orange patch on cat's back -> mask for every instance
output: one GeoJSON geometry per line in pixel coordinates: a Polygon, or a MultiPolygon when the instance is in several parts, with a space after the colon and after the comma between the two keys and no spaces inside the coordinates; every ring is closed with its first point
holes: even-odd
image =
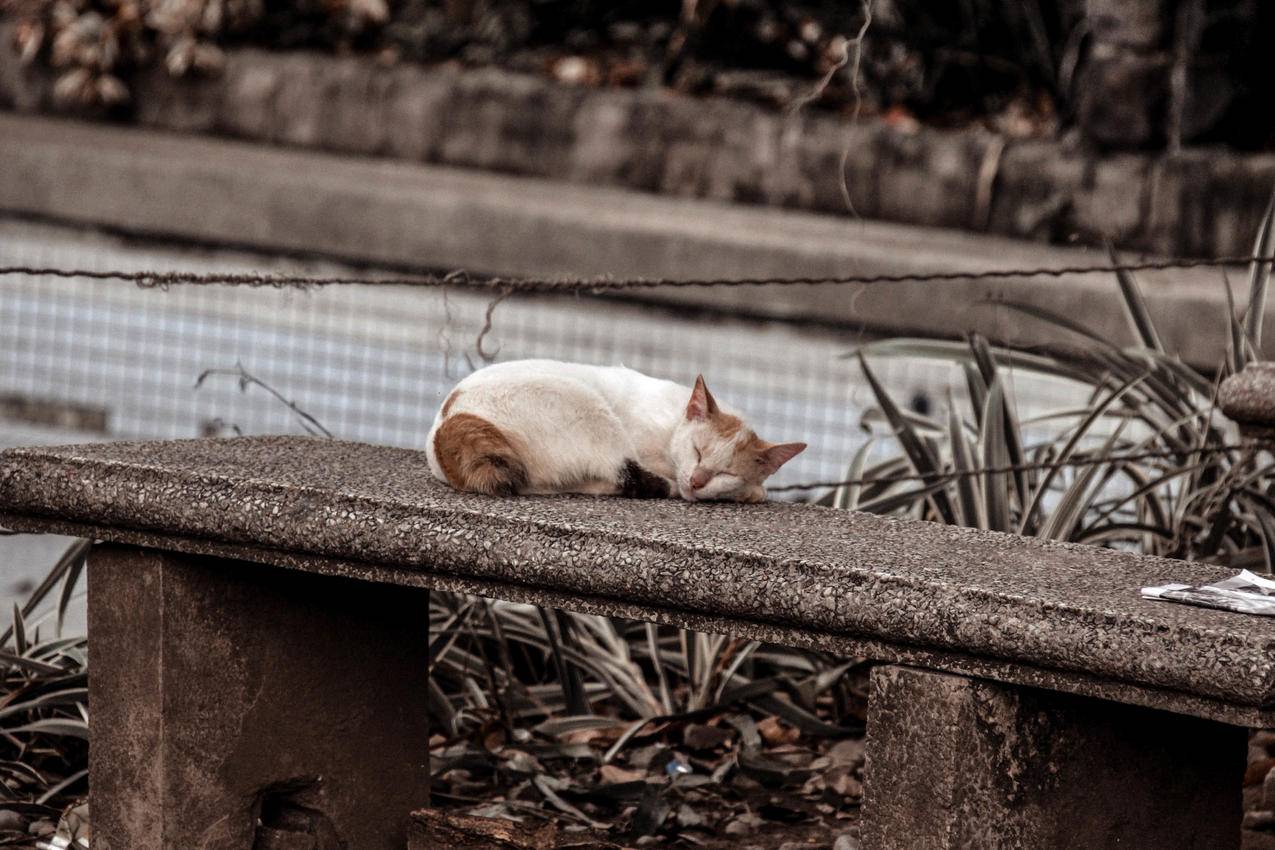
{"type": "Polygon", "coordinates": [[[457,413],[447,417],[435,432],[433,448],[440,467],[448,481],[456,489],[493,495],[514,495],[527,485],[526,466],[512,441],[502,430],[487,420],[469,413],[457,413]]]}

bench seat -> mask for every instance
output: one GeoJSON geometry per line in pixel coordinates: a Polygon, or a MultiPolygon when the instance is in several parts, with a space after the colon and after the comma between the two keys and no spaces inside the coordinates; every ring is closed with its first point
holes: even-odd
{"type": "Polygon", "coordinates": [[[492,498],[456,492],[432,479],[421,452],[307,437],[259,437],[12,449],[0,454],[0,522],[16,530],[55,531],[190,553],[211,554],[399,584],[476,592],[482,595],[710,630],[1098,697],[1252,726],[1275,725],[1275,620],[1141,599],[1140,587],[1169,582],[1204,583],[1230,574],[1217,567],[1016,536],[790,504],[751,506],[569,497],[492,498]]]}
{"type": "Polygon", "coordinates": [[[574,497],[497,499],[457,493],[433,480],[420,452],[311,438],[274,437],[14,449],[0,454],[0,524],[15,530],[68,533],[99,539],[89,562],[91,783],[96,850],[237,849],[272,846],[404,850],[409,812],[429,803],[428,593],[439,588],[807,647],[870,660],[862,834],[865,850],[934,850],[1136,846],[1149,850],[1239,850],[1246,725],[1275,725],[1275,620],[1142,600],[1142,585],[1220,579],[1226,572],[1197,564],[799,505],[721,505],[574,497]]]}

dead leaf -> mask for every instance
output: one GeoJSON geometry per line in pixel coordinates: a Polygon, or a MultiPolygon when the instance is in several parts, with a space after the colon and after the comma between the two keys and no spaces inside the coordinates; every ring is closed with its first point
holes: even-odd
{"type": "Polygon", "coordinates": [[[683,740],[686,746],[693,750],[711,750],[726,746],[733,740],[734,734],[733,730],[711,726],[696,724],[690,724],[684,729],[683,740]]]}
{"type": "Polygon", "coordinates": [[[843,797],[855,799],[861,799],[863,792],[862,783],[852,775],[850,768],[835,768],[825,776],[825,782],[828,789],[843,797]]]}
{"type": "Polygon", "coordinates": [[[707,819],[702,815],[686,804],[682,804],[676,811],[675,815],[677,822],[681,827],[690,828],[704,827],[707,823],[707,819]]]}
{"type": "Polygon", "coordinates": [[[653,744],[630,751],[627,760],[632,767],[639,768],[645,768],[651,764],[658,754],[667,750],[664,746],[657,744],[653,744]]]}
{"type": "Polygon", "coordinates": [[[543,773],[544,769],[538,760],[530,754],[520,750],[508,748],[499,753],[502,760],[501,765],[505,769],[517,774],[530,775],[543,773]]]}
{"type": "Polygon", "coordinates": [[[847,739],[839,741],[827,750],[825,756],[832,764],[836,765],[853,767],[863,763],[864,759],[864,740],[860,739],[847,739]]]}
{"type": "Polygon", "coordinates": [[[646,777],[646,772],[642,770],[623,768],[613,764],[606,764],[599,767],[599,781],[604,784],[616,784],[628,782],[643,781],[646,777]]]}
{"type": "Polygon", "coordinates": [[[604,731],[600,729],[592,728],[590,729],[582,729],[564,733],[560,736],[560,740],[565,743],[574,744],[586,744],[604,738],[604,731]]]}
{"type": "Polygon", "coordinates": [[[757,730],[765,742],[774,746],[795,744],[800,738],[800,730],[782,723],[776,716],[770,716],[765,718],[757,724],[757,730]]]}
{"type": "Polygon", "coordinates": [[[781,823],[792,824],[812,819],[809,813],[800,809],[784,804],[778,797],[773,799],[759,808],[758,814],[767,821],[781,823]]]}
{"type": "Polygon", "coordinates": [[[489,752],[495,753],[501,749],[506,742],[506,736],[505,731],[502,727],[494,726],[482,738],[484,748],[489,752]]]}
{"type": "Polygon", "coordinates": [[[739,836],[753,834],[763,823],[762,819],[757,815],[752,813],[746,813],[731,820],[724,828],[723,832],[727,835],[739,836]]]}

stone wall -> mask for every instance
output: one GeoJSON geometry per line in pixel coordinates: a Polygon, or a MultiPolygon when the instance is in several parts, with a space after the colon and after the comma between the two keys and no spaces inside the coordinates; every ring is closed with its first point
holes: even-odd
{"type": "MultiPolygon", "coordinates": [[[[906,223],[980,231],[1064,243],[1114,242],[1122,247],[1168,255],[1231,255],[1247,253],[1275,180],[1275,155],[1243,155],[1219,149],[1193,150],[1171,157],[1136,153],[1099,154],[1055,141],[1012,141],[978,130],[898,129],[876,121],[853,123],[820,113],[783,114],[739,101],[682,97],[662,90],[604,90],[561,86],[540,78],[494,70],[384,66],[367,59],[241,50],[231,52],[225,72],[214,78],[175,80],[160,70],[135,78],[133,120],[143,126],[588,183],[622,186],[670,195],[786,207],[906,223]]],[[[0,107],[38,113],[53,110],[49,80],[0,50],[0,107]]]]}
{"type": "MultiPolygon", "coordinates": [[[[1208,136],[1240,103],[1246,87],[1269,86],[1269,71],[1258,71],[1263,79],[1253,79],[1252,53],[1264,37],[1257,35],[1261,22],[1257,0],[1087,0],[1090,45],[1076,95],[1079,125],[1090,143],[1111,148],[1175,148],[1178,144],[1208,136]]],[[[1254,119],[1268,122],[1262,115],[1254,119]]]]}

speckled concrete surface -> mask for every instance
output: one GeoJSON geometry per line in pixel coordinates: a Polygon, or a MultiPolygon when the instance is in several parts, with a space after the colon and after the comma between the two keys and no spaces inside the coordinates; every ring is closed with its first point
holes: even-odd
{"type": "Polygon", "coordinates": [[[1141,600],[1139,587],[1167,581],[1199,582],[1221,578],[1227,571],[1195,564],[934,525],[792,505],[711,505],[572,497],[500,499],[458,494],[432,480],[420,452],[343,442],[290,437],[14,449],[0,454],[0,511],[26,527],[67,530],[67,523],[94,525],[103,538],[134,542],[183,537],[209,553],[246,545],[289,555],[393,568],[381,575],[432,577],[515,591],[524,598],[582,598],[686,622],[745,623],[765,629],[914,647],[940,663],[947,653],[994,668],[1016,663],[1110,685],[1111,697],[1130,688],[1181,694],[1198,705],[1262,708],[1275,705],[1275,620],[1141,600]]]}
{"type": "Polygon", "coordinates": [[[1275,430],[1275,362],[1257,362],[1248,365],[1240,372],[1225,379],[1219,388],[1218,403],[1223,412],[1230,418],[1238,422],[1255,436],[1270,436],[1275,430]]]}
{"type": "Polygon", "coordinates": [[[426,570],[306,554],[253,545],[224,543],[166,533],[111,528],[44,517],[0,515],[0,522],[21,530],[54,532],[76,537],[95,537],[147,548],[207,555],[365,581],[449,591],[604,616],[648,621],[713,634],[728,634],[780,645],[809,648],[835,655],[907,664],[961,675],[1088,696],[1206,718],[1225,723],[1254,728],[1275,728],[1275,710],[1237,704],[1213,697],[1115,680],[1081,671],[1040,667],[1028,662],[975,656],[950,649],[931,649],[884,639],[814,630],[738,617],[702,614],[675,607],[678,600],[666,600],[662,605],[633,603],[582,593],[533,587],[497,580],[459,577],[426,570]]]}
{"type": "Polygon", "coordinates": [[[1246,730],[1186,717],[886,664],[872,669],[868,709],[862,831],[863,846],[877,850],[1090,850],[1120,848],[1143,850],[1240,850],[1246,730]]]}
{"type": "Polygon", "coordinates": [[[402,850],[406,843],[407,813],[429,802],[428,695],[428,595],[425,591],[259,568],[250,564],[105,546],[93,556],[94,600],[90,613],[94,668],[90,682],[94,850],[237,850],[292,847],[402,850]],[[308,833],[286,832],[295,842],[271,842],[281,801],[302,818],[308,833]]]}

